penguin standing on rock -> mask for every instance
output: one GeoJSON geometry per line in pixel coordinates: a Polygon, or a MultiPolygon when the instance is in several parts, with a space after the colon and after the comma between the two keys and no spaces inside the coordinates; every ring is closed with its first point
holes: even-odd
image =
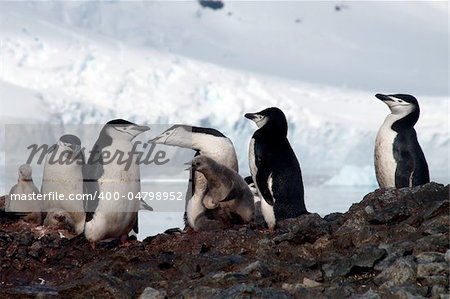
{"type": "Polygon", "coordinates": [[[45,212],[54,209],[61,209],[66,211],[73,220],[74,225],[73,230],[77,235],[83,233],[85,218],[85,212],[82,200],[70,200],[72,196],[82,195],[84,192],[83,173],[83,169],[85,161],[80,139],[74,135],[67,134],[60,137],[57,143],[53,145],[46,157],[44,168],[43,178],[41,191],[43,195],[49,195],[55,193],[64,195],[64,200],[47,200],[43,201],[43,207],[45,212]]]}
{"type": "Polygon", "coordinates": [[[125,120],[117,119],[109,122],[104,126],[92,150],[87,164],[84,171],[85,180],[90,194],[96,195],[95,201],[87,201],[86,209],[87,213],[85,228],[85,236],[94,249],[96,242],[111,238],[119,238],[122,244],[127,243],[128,233],[133,229],[137,234],[137,216],[140,205],[138,195],[140,191],[140,169],[137,163],[137,155],[133,151],[132,139],[151,128],[144,126],[140,126],[125,120]]]}
{"type": "MultiPolygon", "coordinates": [[[[233,143],[227,137],[217,130],[210,128],[182,125],[175,125],[148,142],[193,149],[196,152],[195,156],[203,155],[212,159],[216,162],[228,167],[237,172],[238,172],[238,163],[236,154],[233,143]]],[[[207,180],[203,174],[192,170],[189,185],[192,190],[188,190],[185,216],[186,224],[197,231],[221,228],[221,225],[214,216],[210,209],[206,208],[203,201],[207,188],[207,180]]]]}
{"type": "Polygon", "coordinates": [[[420,113],[419,105],[417,99],[411,95],[403,94],[385,95],[376,93],[375,97],[384,102],[389,108],[391,112],[386,118],[377,135],[375,143],[375,163],[376,177],[380,188],[388,188],[393,187],[397,188],[410,187],[426,184],[430,181],[428,167],[426,159],[417,139],[417,135],[414,126],[418,120],[420,113]]]}
{"type": "Polygon", "coordinates": [[[261,211],[269,229],[273,230],[278,220],[289,218],[293,218],[303,214],[308,214],[304,201],[304,191],[301,171],[300,166],[295,154],[288,141],[287,136],[288,127],[286,118],[283,112],[279,109],[275,107],[271,107],[256,113],[246,113],[245,117],[255,122],[259,129],[254,133],[250,142],[249,151],[249,157],[250,171],[258,192],[262,198],[261,203],[261,211]]]}

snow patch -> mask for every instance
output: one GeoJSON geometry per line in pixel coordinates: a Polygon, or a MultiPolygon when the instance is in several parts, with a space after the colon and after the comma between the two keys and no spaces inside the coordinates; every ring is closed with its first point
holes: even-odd
{"type": "Polygon", "coordinates": [[[323,184],[326,186],[372,186],[376,187],[377,183],[376,178],[373,167],[368,165],[361,167],[353,165],[346,165],[341,168],[337,174],[323,184]]]}

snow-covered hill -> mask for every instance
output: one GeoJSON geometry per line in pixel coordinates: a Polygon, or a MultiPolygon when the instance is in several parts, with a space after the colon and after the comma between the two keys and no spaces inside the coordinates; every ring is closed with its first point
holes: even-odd
{"type": "Polygon", "coordinates": [[[444,95],[448,90],[448,65],[444,62],[448,60],[448,1],[442,1],[296,1],[225,1],[225,7],[220,10],[202,9],[196,0],[190,1],[96,1],[10,2],[1,2],[1,11],[13,12],[15,16],[51,23],[61,27],[67,26],[111,38],[116,41],[140,47],[147,47],[225,66],[305,81],[322,83],[335,86],[347,86],[353,89],[400,91],[406,90],[414,94],[444,95]],[[343,7],[340,11],[335,10],[336,5],[343,7]]]}
{"type": "MultiPolygon", "coordinates": [[[[346,58],[351,76],[341,79],[350,80],[356,76],[360,82],[382,77],[381,72],[398,79],[400,89],[394,89],[395,80],[381,88],[383,80],[370,85],[356,84],[363,87],[374,86],[379,89],[360,90],[327,86],[332,70],[322,68],[330,58],[328,51],[321,53],[319,47],[357,48],[356,52],[368,50],[359,46],[368,39],[359,35],[351,36],[359,45],[348,44],[331,30],[328,37],[302,32],[302,37],[309,36],[312,46],[297,56],[300,61],[311,63],[301,76],[285,73],[279,78],[277,68],[286,64],[285,57],[293,60],[295,47],[288,46],[286,51],[271,55],[266,67],[257,67],[240,63],[253,54],[261,61],[265,56],[260,51],[281,51],[275,45],[279,40],[281,16],[271,18],[273,31],[264,33],[258,32],[264,22],[259,17],[270,12],[270,3],[261,4],[262,11],[232,2],[226,3],[233,15],[198,9],[197,3],[189,3],[135,2],[118,7],[115,3],[79,2],[66,3],[60,2],[20,3],[0,2],[0,92],[1,96],[0,124],[44,122],[71,124],[101,124],[118,117],[144,124],[181,123],[217,128],[232,139],[237,149],[242,175],[248,174],[247,154],[248,142],[256,126],[242,116],[247,112],[255,112],[270,106],[279,106],[289,119],[289,137],[300,160],[307,189],[333,185],[374,185],[373,150],[376,132],[388,113],[388,108],[373,96],[378,92],[413,92],[421,104],[422,114],[416,129],[429,162],[432,179],[444,183],[450,182],[449,166],[450,138],[448,132],[448,96],[428,96],[437,92],[414,93],[432,88],[431,81],[440,86],[441,73],[424,76],[423,85],[406,89],[407,84],[417,79],[403,77],[398,73],[401,63],[390,70],[375,70],[375,75],[354,67],[361,55],[352,60],[353,51],[346,58]],[[306,78],[310,70],[312,84],[285,78],[289,77],[306,78]],[[263,34],[275,38],[274,43],[261,44],[263,34]],[[311,69],[316,62],[325,79],[318,82],[319,74],[311,69]],[[250,42],[238,46],[244,36],[250,40],[255,35],[255,46],[250,42]],[[137,7],[142,11],[134,15],[137,7]]],[[[366,13],[383,14],[381,7],[372,3],[370,10],[356,3],[349,8],[366,13]]],[[[425,60],[437,58],[433,53],[424,54],[421,48],[410,52],[413,58],[422,53],[425,60]]],[[[414,14],[415,9],[410,8],[397,19],[422,18],[414,14]]],[[[310,4],[305,7],[305,15],[325,9],[322,4],[315,8],[310,4]]],[[[387,55],[401,55],[384,44],[380,51],[387,55]]],[[[419,30],[415,24],[412,28],[420,34],[434,32],[431,25],[419,30]]],[[[385,32],[389,40],[408,25],[401,23],[394,33],[385,32]]],[[[436,9],[430,6],[426,12],[440,16],[441,6],[436,9]]],[[[288,8],[282,6],[281,15],[293,17],[288,8]]],[[[386,63],[382,55],[369,64],[386,63]]],[[[295,38],[285,36],[284,44],[295,43],[295,38]]],[[[304,23],[320,24],[305,18],[304,23]]],[[[435,25],[440,22],[437,17],[430,22],[435,25]]],[[[421,61],[416,68],[426,70],[421,61]]],[[[274,13],[280,10],[272,1],[274,13]]],[[[0,154],[0,162],[4,165],[4,155],[0,154]]],[[[2,133],[0,147],[3,148],[4,138],[2,133]]],[[[340,66],[336,66],[336,73],[341,74],[340,66]]],[[[293,28],[287,26],[288,36],[293,28]]],[[[440,28],[432,36],[439,36],[440,28]]]]}

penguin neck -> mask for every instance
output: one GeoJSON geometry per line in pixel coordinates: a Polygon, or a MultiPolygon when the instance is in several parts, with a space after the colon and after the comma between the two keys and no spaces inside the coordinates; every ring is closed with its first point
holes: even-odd
{"type": "Polygon", "coordinates": [[[257,133],[262,135],[266,138],[272,140],[273,140],[287,139],[287,126],[285,127],[266,125],[256,131],[257,133]]]}
{"type": "Polygon", "coordinates": [[[413,128],[416,123],[418,120],[420,113],[420,112],[419,108],[417,108],[412,111],[408,113],[400,114],[389,114],[386,118],[383,125],[389,126],[392,130],[396,132],[400,132],[413,128]]]}
{"type": "Polygon", "coordinates": [[[129,151],[132,147],[133,143],[131,141],[124,139],[113,139],[111,145],[110,144],[111,149],[125,151],[129,151]]]}

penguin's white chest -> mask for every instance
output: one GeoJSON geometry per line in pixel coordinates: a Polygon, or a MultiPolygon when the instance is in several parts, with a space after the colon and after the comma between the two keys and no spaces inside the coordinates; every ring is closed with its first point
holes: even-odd
{"type": "MultiPolygon", "coordinates": [[[[125,156],[121,159],[118,154],[116,159],[111,161],[103,166],[103,175],[98,179],[99,189],[99,193],[101,197],[96,212],[99,211],[103,213],[132,212],[137,212],[139,209],[139,199],[136,197],[140,191],[140,172],[139,165],[135,164],[137,158],[125,156]],[[127,163],[121,163],[128,159],[132,159],[127,163]]],[[[108,151],[113,154],[118,153],[128,153],[131,149],[132,144],[128,142],[124,144],[114,144],[109,147],[105,147],[104,151],[108,151]]],[[[119,213],[118,220],[110,221],[110,225],[115,225],[122,228],[128,225],[127,213],[119,213]]]]}
{"type": "Polygon", "coordinates": [[[33,182],[24,182],[22,181],[17,184],[17,188],[15,191],[16,194],[32,194],[33,192],[37,194],[40,193],[36,187],[33,182]]]}
{"type": "Polygon", "coordinates": [[[49,163],[47,159],[44,169],[42,185],[42,194],[48,194],[51,192],[55,192],[58,194],[63,195],[65,200],[48,200],[42,202],[44,209],[48,211],[53,208],[58,208],[73,212],[84,212],[83,202],[79,200],[67,200],[75,196],[83,193],[83,178],[81,165],[76,164],[75,162],[68,165],[56,163],[58,164],[49,163]]]}
{"type": "Polygon", "coordinates": [[[60,165],[58,164],[54,165],[46,164],[44,167],[44,171],[42,188],[42,192],[45,193],[52,191],[64,194],[64,195],[69,196],[69,194],[78,194],[83,193],[83,181],[82,170],[80,165],[60,165]]]}
{"type": "Polygon", "coordinates": [[[131,192],[135,193],[140,192],[140,170],[139,165],[136,164],[136,157],[127,155],[131,149],[131,143],[127,143],[123,144],[114,144],[109,147],[105,147],[105,151],[114,154],[117,158],[103,165],[103,174],[99,179],[99,187],[101,192],[116,192],[122,195],[127,195],[127,193],[131,192]]]}
{"type": "Polygon", "coordinates": [[[380,188],[386,188],[395,187],[395,175],[396,171],[397,163],[394,158],[394,150],[393,152],[394,141],[397,135],[397,133],[390,128],[392,127],[388,124],[384,124],[380,129],[377,135],[375,145],[375,165],[376,177],[380,188]]]}
{"type": "Polygon", "coordinates": [[[249,149],[249,163],[251,175],[253,179],[253,181],[257,189],[258,189],[256,179],[257,170],[255,152],[255,140],[253,137],[250,142],[249,149]]]}

